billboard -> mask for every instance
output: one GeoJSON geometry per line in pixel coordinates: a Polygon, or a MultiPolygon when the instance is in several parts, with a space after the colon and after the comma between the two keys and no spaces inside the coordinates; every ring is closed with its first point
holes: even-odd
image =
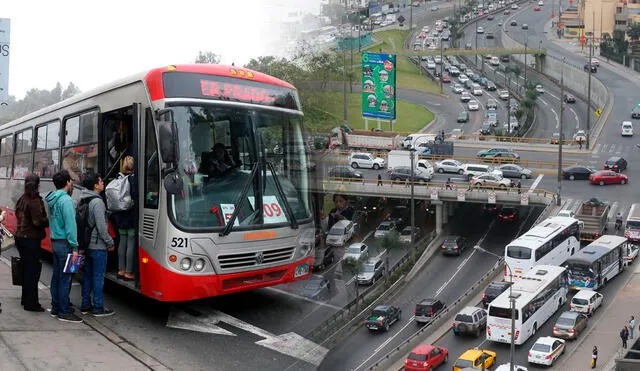
{"type": "Polygon", "coordinates": [[[8,101],[9,64],[10,44],[10,20],[6,18],[0,18],[0,105],[6,105],[8,101]]]}
{"type": "Polygon", "coordinates": [[[396,120],[396,55],[392,54],[363,52],[362,57],[362,117],[378,118],[392,120],[396,120]]]}

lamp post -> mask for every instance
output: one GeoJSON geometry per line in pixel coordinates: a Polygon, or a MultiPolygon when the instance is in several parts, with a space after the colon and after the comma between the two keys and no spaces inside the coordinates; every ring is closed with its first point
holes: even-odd
{"type": "MultiPolygon", "coordinates": [[[[515,362],[514,358],[515,354],[515,298],[513,295],[512,288],[513,284],[509,286],[509,295],[511,310],[511,330],[510,353],[510,371],[515,371],[515,362]]],[[[503,257],[485,249],[478,245],[474,245],[474,249],[493,256],[499,259],[503,259],[503,257]]],[[[511,269],[509,265],[505,263],[505,265],[508,269],[511,280],[513,283],[513,274],[511,269]]]]}
{"type": "Polygon", "coordinates": [[[559,207],[561,204],[561,198],[562,182],[563,178],[562,173],[562,150],[564,135],[563,130],[563,126],[564,118],[563,120],[564,110],[564,66],[566,59],[564,56],[562,62],[561,75],[561,79],[560,86],[561,84],[560,105],[559,132],[558,153],[558,170],[557,174],[558,186],[558,195],[556,203],[559,207]]]}
{"type": "Polygon", "coordinates": [[[411,220],[411,243],[413,247],[415,232],[415,214],[414,191],[414,169],[415,153],[416,149],[412,147],[410,150],[411,172],[410,174],[411,188],[411,196],[410,200],[411,204],[411,210],[410,208],[411,214],[410,218],[411,220]]]}
{"type": "Polygon", "coordinates": [[[586,135],[586,141],[585,146],[588,151],[590,144],[590,137],[591,115],[591,89],[592,67],[592,57],[593,43],[594,39],[592,38],[589,47],[589,58],[587,63],[588,69],[588,87],[587,106],[587,110],[586,115],[587,113],[586,130],[587,128],[586,135]]]}
{"type": "Polygon", "coordinates": [[[526,89],[527,83],[526,73],[527,75],[527,54],[528,38],[528,34],[525,39],[524,49],[525,53],[524,58],[524,89],[526,89]]]}
{"type": "Polygon", "coordinates": [[[443,64],[444,66],[443,59],[443,44],[441,39],[439,39],[440,49],[440,82],[439,80],[440,86],[440,92],[443,93],[443,80],[442,82],[443,76],[443,64]]]}

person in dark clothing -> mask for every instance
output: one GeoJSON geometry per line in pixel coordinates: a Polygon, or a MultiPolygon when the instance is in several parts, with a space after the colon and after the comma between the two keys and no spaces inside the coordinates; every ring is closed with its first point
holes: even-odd
{"type": "Polygon", "coordinates": [[[629,333],[626,324],[620,332],[620,336],[622,341],[622,346],[625,350],[627,347],[627,342],[629,335],[629,333]]]}
{"type": "Polygon", "coordinates": [[[378,181],[377,185],[380,186],[384,185],[383,184],[381,174],[378,174],[377,177],[378,181]]]}
{"type": "Polygon", "coordinates": [[[335,207],[331,210],[328,219],[328,228],[330,229],[337,221],[342,220],[351,220],[354,214],[354,210],[348,203],[346,196],[341,194],[334,194],[333,199],[335,207]]]}
{"type": "Polygon", "coordinates": [[[521,194],[521,182],[519,181],[517,181],[516,187],[517,185],[518,194],[521,194]]]}
{"type": "Polygon", "coordinates": [[[591,368],[594,369],[597,367],[598,351],[598,350],[597,346],[594,346],[592,351],[592,355],[591,368]]]}
{"type": "Polygon", "coordinates": [[[118,249],[118,267],[117,278],[129,281],[135,280],[134,267],[134,260],[136,240],[136,236],[135,213],[137,201],[137,179],[134,173],[135,167],[135,163],[132,156],[126,156],[123,161],[123,169],[122,174],[128,177],[130,189],[130,193],[134,206],[127,210],[115,212],[113,216],[120,237],[118,249]]]}
{"type": "Polygon", "coordinates": [[[36,174],[31,174],[26,177],[24,187],[24,193],[18,200],[15,208],[17,219],[17,229],[15,235],[15,243],[23,264],[23,279],[21,303],[26,311],[43,312],[44,309],[39,302],[38,293],[38,284],[40,277],[42,265],[40,261],[41,242],[46,236],[45,230],[49,225],[49,223],[45,209],[43,200],[40,196],[39,189],[40,178],[36,174]]]}

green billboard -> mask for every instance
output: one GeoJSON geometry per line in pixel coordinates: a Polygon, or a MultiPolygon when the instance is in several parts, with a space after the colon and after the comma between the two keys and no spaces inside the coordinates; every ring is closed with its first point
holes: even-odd
{"type": "Polygon", "coordinates": [[[369,117],[396,120],[396,54],[373,53],[365,52],[362,55],[362,117],[369,117]]]}

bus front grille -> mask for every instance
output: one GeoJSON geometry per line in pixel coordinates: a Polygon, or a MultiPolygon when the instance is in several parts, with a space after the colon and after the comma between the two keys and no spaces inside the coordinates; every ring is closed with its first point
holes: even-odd
{"type": "Polygon", "coordinates": [[[295,247],[288,247],[284,248],[280,248],[247,253],[229,254],[219,255],[218,259],[221,269],[235,269],[248,267],[265,266],[271,265],[275,263],[284,263],[292,260],[295,251],[295,247]]]}

